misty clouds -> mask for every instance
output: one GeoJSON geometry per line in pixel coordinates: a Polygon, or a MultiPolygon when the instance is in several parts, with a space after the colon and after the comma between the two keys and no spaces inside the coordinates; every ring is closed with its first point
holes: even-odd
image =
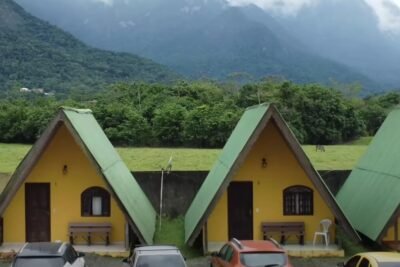
{"type": "Polygon", "coordinates": [[[400,33],[400,0],[365,0],[365,2],[373,8],[375,14],[377,15],[380,29],[384,31],[395,32],[400,33]]]}
{"type": "Polygon", "coordinates": [[[230,4],[235,5],[241,5],[254,4],[266,10],[268,10],[284,15],[296,15],[301,8],[315,4],[319,1],[317,0],[227,0],[230,4]]]}
{"type": "MultiPolygon", "coordinates": [[[[316,5],[321,1],[358,1],[356,0],[225,0],[232,5],[237,6],[252,4],[254,4],[266,10],[273,12],[274,14],[286,16],[294,16],[302,9],[316,5]]],[[[400,0],[361,0],[368,4],[373,10],[378,19],[379,27],[382,31],[394,33],[400,33],[400,0]]],[[[90,1],[102,3],[108,6],[112,6],[115,0],[87,0],[90,1]]],[[[123,0],[126,2],[134,2],[138,0],[123,0]]],[[[193,2],[193,0],[188,0],[189,2],[193,2]]],[[[206,2],[208,0],[202,0],[206,2]]]]}
{"type": "MultiPolygon", "coordinates": [[[[365,2],[373,9],[374,13],[377,17],[379,22],[379,28],[383,31],[400,33],[400,0],[362,0],[365,2]]],[[[245,5],[251,3],[255,4],[260,7],[266,10],[269,10],[281,15],[295,15],[303,8],[318,4],[319,1],[329,1],[327,0],[227,0],[233,5],[245,5]]],[[[329,0],[332,1],[357,1],[355,0],[329,0]]]]}

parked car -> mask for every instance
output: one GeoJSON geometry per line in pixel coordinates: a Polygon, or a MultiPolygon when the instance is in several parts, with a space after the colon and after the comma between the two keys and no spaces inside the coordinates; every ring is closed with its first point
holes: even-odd
{"type": "Polygon", "coordinates": [[[135,248],[131,256],[123,261],[125,266],[138,267],[187,267],[183,256],[178,248],[174,246],[143,246],[135,248]]]}
{"type": "Polygon", "coordinates": [[[400,267],[400,253],[392,252],[366,252],[364,253],[360,253],[355,255],[350,258],[347,262],[338,264],[339,267],[400,267]]]}
{"type": "Polygon", "coordinates": [[[233,239],[224,245],[219,252],[212,253],[210,266],[213,267],[281,267],[293,267],[290,262],[286,252],[276,241],[272,239],[260,241],[240,241],[236,239],[233,239]]]}
{"type": "Polygon", "coordinates": [[[82,267],[86,266],[84,258],[84,254],[76,252],[72,245],[66,243],[36,242],[31,243],[26,243],[23,247],[18,253],[12,262],[11,267],[82,267]]]}

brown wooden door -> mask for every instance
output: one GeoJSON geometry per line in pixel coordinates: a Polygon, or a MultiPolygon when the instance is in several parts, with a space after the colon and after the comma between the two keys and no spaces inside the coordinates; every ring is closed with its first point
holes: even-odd
{"type": "Polygon", "coordinates": [[[25,186],[26,229],[26,242],[46,242],[50,241],[50,183],[26,183],[25,186]]]}
{"type": "Polygon", "coordinates": [[[228,229],[229,239],[234,238],[245,240],[253,240],[253,187],[252,182],[231,182],[228,188],[228,229]]]}

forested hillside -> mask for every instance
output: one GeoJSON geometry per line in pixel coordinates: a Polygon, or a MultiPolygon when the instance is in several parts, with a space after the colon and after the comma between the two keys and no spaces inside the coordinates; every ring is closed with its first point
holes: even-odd
{"type": "Polygon", "coordinates": [[[100,48],[134,53],[149,58],[166,65],[188,78],[198,79],[204,77],[223,81],[232,74],[241,73],[246,81],[252,81],[269,76],[278,76],[300,83],[320,82],[327,85],[333,80],[344,83],[359,82],[366,88],[376,92],[381,87],[375,81],[351,68],[320,56],[310,49],[303,49],[302,44],[288,35],[274,18],[255,6],[252,12],[241,7],[233,7],[225,0],[171,0],[165,1],[155,0],[137,1],[115,0],[106,5],[103,1],[68,0],[15,0],[34,14],[68,31],[81,40],[93,46],[100,48]]]}
{"type": "Polygon", "coordinates": [[[0,0],[0,90],[9,89],[15,87],[43,88],[47,91],[63,91],[71,89],[94,90],[105,84],[122,81],[168,82],[177,78],[177,75],[165,67],[143,58],[125,53],[116,53],[103,51],[89,47],[70,35],[57,28],[30,15],[11,0],[0,0]]]}
{"type": "Polygon", "coordinates": [[[355,98],[357,86],[351,85],[337,85],[334,89],[315,84],[301,85],[279,80],[267,80],[261,82],[240,86],[234,83],[218,84],[211,82],[180,82],[170,85],[160,85],[140,83],[117,83],[95,95],[73,94],[68,99],[62,100],[35,94],[22,93],[15,91],[0,96],[0,143],[33,143],[53,116],[59,106],[68,106],[92,109],[95,116],[114,145],[122,146],[177,147],[223,147],[245,108],[263,102],[275,103],[300,142],[304,144],[335,144],[344,143],[365,136],[372,136],[379,127],[389,111],[400,103],[400,94],[395,92],[363,99],[355,98]]]}

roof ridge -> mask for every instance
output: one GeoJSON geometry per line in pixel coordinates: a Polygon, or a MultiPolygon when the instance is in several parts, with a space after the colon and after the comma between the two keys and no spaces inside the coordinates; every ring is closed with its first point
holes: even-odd
{"type": "Polygon", "coordinates": [[[273,103],[264,102],[259,104],[251,106],[250,106],[245,109],[245,111],[258,108],[260,107],[267,106],[271,105],[273,103]]]}
{"type": "Polygon", "coordinates": [[[78,113],[84,114],[88,113],[86,114],[91,114],[93,113],[91,109],[80,109],[67,106],[60,106],[60,108],[59,109],[63,111],[72,111],[78,113]]]}
{"type": "Polygon", "coordinates": [[[392,177],[400,179],[400,175],[395,175],[383,172],[370,169],[359,167],[357,165],[356,169],[362,170],[368,172],[370,172],[383,175],[392,177]]]}

